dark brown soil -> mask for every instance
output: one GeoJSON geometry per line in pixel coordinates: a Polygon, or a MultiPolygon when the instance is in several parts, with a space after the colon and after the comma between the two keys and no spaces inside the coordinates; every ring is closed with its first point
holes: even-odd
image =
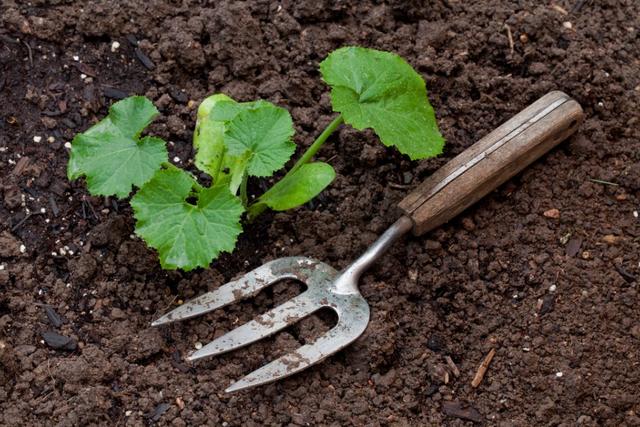
{"type": "Polygon", "coordinates": [[[640,425],[640,317],[638,285],[640,274],[640,130],[640,23],[637,0],[482,1],[376,2],[307,0],[274,2],[133,1],[2,0],[0,11],[0,266],[0,424],[5,425],[264,425],[465,425],[462,414],[490,425],[640,425]],[[380,145],[374,135],[343,128],[319,154],[339,171],[335,183],[312,204],[288,213],[266,215],[247,228],[236,251],[206,269],[189,274],[161,271],[154,253],[132,236],[133,223],[128,203],[89,197],[83,183],[66,181],[66,142],[104,114],[112,99],[127,94],[147,94],[163,112],[150,131],[172,141],[170,152],[185,164],[193,157],[190,142],[197,102],[211,92],[224,92],[242,101],[262,97],[290,109],[297,126],[296,142],[307,146],[332,116],[326,88],[319,78],[317,64],[333,49],[348,43],[392,50],[408,59],[425,78],[448,144],[441,158],[413,163],[380,145]],[[533,100],[554,88],[568,92],[584,106],[587,117],[578,134],[457,219],[426,236],[399,243],[362,281],[361,288],[372,308],[372,320],[363,338],[322,364],[281,382],[239,394],[224,395],[226,385],[329,327],[326,317],[315,317],[263,343],[189,367],[180,356],[293,294],[286,285],[204,318],[165,329],[148,327],[158,313],[277,256],[305,254],[343,268],[395,219],[394,206],[412,186],[533,100]],[[476,390],[470,386],[477,367],[492,347],[497,353],[481,385],[476,390]],[[450,356],[461,373],[456,378],[444,358],[450,356]]]}

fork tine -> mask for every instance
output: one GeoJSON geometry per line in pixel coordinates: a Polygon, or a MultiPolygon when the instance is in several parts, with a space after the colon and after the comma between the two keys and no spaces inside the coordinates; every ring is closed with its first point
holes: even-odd
{"type": "Polygon", "coordinates": [[[338,327],[335,327],[311,344],[304,345],[294,352],[285,355],[254,371],[229,386],[225,391],[229,393],[272,382],[294,374],[307,368],[319,362],[349,344],[352,340],[345,337],[338,327]],[[331,348],[328,350],[323,348],[331,348]]]}
{"type": "Polygon", "coordinates": [[[225,306],[240,300],[250,297],[279,280],[297,278],[296,274],[287,272],[281,269],[274,273],[272,266],[282,263],[282,259],[267,263],[257,268],[246,274],[237,280],[226,283],[215,290],[204,294],[194,299],[187,302],[152,322],[152,326],[157,326],[198,316],[225,306]]]}
{"type": "Polygon", "coordinates": [[[257,318],[239,327],[212,341],[199,350],[188,356],[187,360],[191,361],[228,352],[247,345],[273,334],[283,329],[289,325],[321,308],[310,299],[308,292],[305,292],[265,313],[261,315],[257,318]]]}
{"type": "Polygon", "coordinates": [[[291,353],[285,355],[254,371],[229,386],[225,391],[229,393],[272,382],[294,374],[322,361],[326,358],[347,346],[361,335],[366,328],[369,318],[369,307],[364,299],[359,296],[350,300],[349,304],[338,306],[339,321],[337,325],[312,343],[303,346],[291,353]]]}

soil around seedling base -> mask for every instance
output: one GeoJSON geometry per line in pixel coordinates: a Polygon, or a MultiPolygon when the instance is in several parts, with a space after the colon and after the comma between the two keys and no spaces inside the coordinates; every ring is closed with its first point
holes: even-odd
{"type": "MultiPolygon", "coordinates": [[[[0,232],[0,425],[9,425],[313,425],[565,425],[640,425],[640,311],[637,307],[639,268],[640,115],[639,19],[636,1],[481,2],[354,2],[302,1],[264,2],[124,1],[115,6],[93,1],[20,2],[4,0],[0,9],[0,232]],[[362,133],[343,127],[318,155],[337,169],[336,182],[312,203],[291,212],[265,215],[245,230],[236,251],[203,270],[187,273],[161,271],[155,254],[133,235],[133,219],[127,201],[90,197],[82,181],[69,183],[65,176],[69,140],[104,115],[110,102],[130,94],[145,94],[162,110],[149,132],[170,141],[170,159],[193,170],[191,140],[197,102],[211,92],[224,92],[241,101],[262,97],[290,110],[297,128],[296,143],[307,146],[332,117],[327,88],[320,80],[316,65],[331,51],[346,44],[392,50],[407,59],[424,77],[448,144],[443,156],[415,163],[382,146],[371,132],[362,133]],[[251,300],[169,328],[150,328],[151,320],[182,301],[205,292],[273,258],[305,254],[342,269],[396,219],[395,205],[415,184],[547,91],[562,89],[583,104],[587,118],[576,135],[458,218],[428,235],[397,244],[360,282],[372,310],[371,324],[360,340],[323,363],[287,380],[231,396],[222,392],[229,383],[324,332],[336,320],[324,313],[243,350],[191,365],[182,356],[300,291],[295,285],[279,285],[251,300]],[[490,349],[497,351],[479,387],[470,386],[476,370],[490,349]],[[460,372],[455,377],[447,355],[460,372]]],[[[249,190],[258,195],[266,184],[256,180],[249,190]]]]}

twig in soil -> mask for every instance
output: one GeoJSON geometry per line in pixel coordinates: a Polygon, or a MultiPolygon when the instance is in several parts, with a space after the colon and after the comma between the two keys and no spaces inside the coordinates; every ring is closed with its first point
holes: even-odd
{"type": "Polygon", "coordinates": [[[50,194],[49,197],[49,204],[54,216],[57,217],[60,211],[59,212],[59,208],[52,194],[50,194]]]}
{"type": "Polygon", "coordinates": [[[412,188],[412,185],[399,184],[390,182],[388,184],[389,187],[396,189],[404,190],[412,188]]]}
{"type": "Polygon", "coordinates": [[[93,206],[90,202],[87,201],[85,197],[84,196],[82,200],[83,210],[83,216],[85,220],[87,217],[85,208],[85,204],[88,206],[92,214],[97,221],[99,218],[93,206]]]}
{"type": "Polygon", "coordinates": [[[514,50],[514,42],[512,33],[509,25],[508,24],[504,24],[504,28],[506,29],[508,40],[509,42],[510,52],[513,56],[514,50]]]}
{"type": "Polygon", "coordinates": [[[495,354],[495,350],[496,349],[492,348],[480,365],[471,383],[472,387],[476,388],[480,385],[489,366],[495,354]]]}
{"type": "Polygon", "coordinates": [[[458,368],[454,362],[451,358],[449,355],[445,356],[445,360],[452,373],[455,377],[458,377],[460,374],[460,372],[458,368]]]}
{"type": "Polygon", "coordinates": [[[587,2],[586,0],[578,0],[571,9],[570,12],[571,14],[579,12],[582,8],[587,2]]]}
{"type": "Polygon", "coordinates": [[[623,279],[629,283],[635,282],[636,278],[633,274],[632,274],[627,271],[621,266],[617,264],[613,264],[616,271],[620,274],[623,279]]]}
{"type": "Polygon", "coordinates": [[[552,4],[550,7],[563,15],[568,15],[569,12],[562,7],[556,4],[552,4]]]}
{"type": "Polygon", "coordinates": [[[590,178],[589,179],[589,180],[595,183],[599,183],[600,184],[613,186],[618,187],[619,185],[619,184],[608,181],[598,179],[590,178]]]}
{"type": "Polygon", "coordinates": [[[20,40],[24,45],[27,48],[30,67],[33,68],[33,57],[32,50],[30,46],[26,41],[22,40],[20,40]]]}
{"type": "Polygon", "coordinates": [[[35,215],[40,215],[43,213],[39,212],[30,212],[21,220],[17,223],[11,228],[11,231],[14,232],[19,228],[30,218],[35,215]]]}
{"type": "Polygon", "coordinates": [[[0,34],[0,41],[1,41],[8,44],[16,44],[19,42],[14,39],[4,34],[0,34]]]}

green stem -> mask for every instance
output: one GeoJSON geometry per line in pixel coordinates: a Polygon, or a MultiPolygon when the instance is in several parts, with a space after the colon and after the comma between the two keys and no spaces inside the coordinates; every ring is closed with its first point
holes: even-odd
{"type": "Polygon", "coordinates": [[[313,143],[303,154],[300,158],[294,165],[292,168],[285,176],[287,176],[293,173],[306,163],[310,161],[319,150],[329,137],[344,121],[342,114],[339,114],[324,130],[317,138],[313,143]]]}
{"type": "MultiPolygon", "coordinates": [[[[285,175],[282,179],[284,179],[292,174],[296,171],[303,165],[310,161],[319,150],[329,137],[344,121],[342,114],[339,114],[336,118],[335,117],[294,165],[285,175]]],[[[248,217],[250,222],[267,209],[267,204],[257,202],[248,208],[249,213],[248,217]]]]}
{"type": "Polygon", "coordinates": [[[248,178],[248,175],[245,170],[245,172],[242,178],[240,186],[240,194],[242,203],[245,208],[248,204],[247,185],[248,178]]]}

